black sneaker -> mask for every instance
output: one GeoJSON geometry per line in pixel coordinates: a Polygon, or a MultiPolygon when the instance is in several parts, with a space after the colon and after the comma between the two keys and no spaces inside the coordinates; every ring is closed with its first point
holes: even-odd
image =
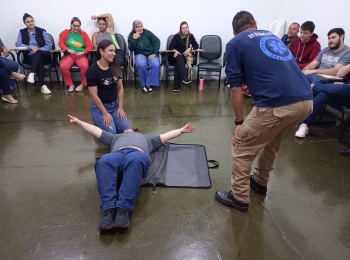
{"type": "Polygon", "coordinates": [[[179,92],[179,89],[173,89],[173,92],[179,92]]]}
{"type": "Polygon", "coordinates": [[[262,185],[261,185],[254,180],[254,176],[252,175],[250,175],[250,185],[251,189],[259,194],[264,195],[266,195],[267,191],[267,187],[262,185]]]}
{"type": "Polygon", "coordinates": [[[142,88],[145,93],[147,93],[149,91],[149,87],[147,85],[142,88]]]}
{"type": "Polygon", "coordinates": [[[119,228],[128,228],[130,224],[129,217],[129,212],[126,210],[122,208],[117,207],[116,210],[116,214],[114,223],[114,227],[119,228]]]}
{"type": "Polygon", "coordinates": [[[183,83],[186,84],[190,84],[192,82],[190,78],[188,76],[187,78],[183,79],[183,83]]]}
{"type": "Polygon", "coordinates": [[[148,92],[152,92],[153,90],[151,86],[147,85],[148,91],[148,92]]]}
{"type": "Polygon", "coordinates": [[[232,193],[232,191],[228,192],[222,191],[217,191],[215,195],[216,199],[221,203],[227,206],[233,207],[234,208],[240,211],[245,212],[247,211],[249,207],[249,203],[244,203],[237,201],[234,197],[232,193]]]}
{"type": "Polygon", "coordinates": [[[105,230],[112,229],[114,226],[114,221],[116,213],[116,209],[115,208],[112,208],[108,209],[103,212],[103,216],[100,221],[99,224],[99,230],[105,230]]]}

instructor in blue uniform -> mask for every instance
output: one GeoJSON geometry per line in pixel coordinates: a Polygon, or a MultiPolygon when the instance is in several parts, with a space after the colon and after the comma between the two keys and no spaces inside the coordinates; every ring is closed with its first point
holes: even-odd
{"type": "Polygon", "coordinates": [[[249,12],[241,11],[234,16],[232,24],[235,37],[226,44],[227,65],[226,70],[227,80],[231,90],[231,99],[236,117],[235,122],[236,126],[232,139],[232,169],[231,188],[229,192],[217,191],[215,197],[221,203],[241,211],[247,211],[249,207],[249,196],[250,188],[259,194],[266,195],[270,172],[272,171],[275,158],[283,138],[289,135],[296,125],[304,120],[312,111],[313,97],[311,88],[292,55],[288,49],[281,40],[270,32],[265,30],[257,30],[257,25],[255,19],[249,12]],[[245,82],[254,100],[254,107],[247,117],[243,119],[243,107],[242,86],[245,82]],[[251,165],[260,151],[260,154],[253,175],[250,175],[251,165]]]}

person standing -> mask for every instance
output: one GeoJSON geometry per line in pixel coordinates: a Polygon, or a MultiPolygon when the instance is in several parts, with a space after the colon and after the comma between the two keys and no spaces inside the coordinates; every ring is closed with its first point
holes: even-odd
{"type": "Polygon", "coordinates": [[[235,37],[227,43],[226,48],[227,63],[226,68],[227,81],[231,89],[231,99],[236,118],[235,122],[236,126],[232,139],[232,165],[231,192],[217,191],[215,197],[221,203],[241,211],[247,211],[249,207],[249,193],[250,189],[262,195],[266,195],[270,172],[272,171],[275,158],[283,138],[290,134],[294,127],[309,115],[312,111],[312,101],[313,97],[310,85],[294,60],[292,55],[282,41],[268,30],[257,30],[257,24],[252,14],[246,11],[236,13],[232,23],[235,37]],[[244,121],[243,117],[243,107],[242,86],[245,81],[254,100],[254,107],[244,121]],[[250,175],[251,164],[261,151],[254,171],[254,175],[250,175]]]}

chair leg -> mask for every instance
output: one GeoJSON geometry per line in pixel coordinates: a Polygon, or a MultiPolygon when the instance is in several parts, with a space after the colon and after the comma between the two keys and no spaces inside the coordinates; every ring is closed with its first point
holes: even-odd
{"type": "Polygon", "coordinates": [[[219,73],[219,84],[218,88],[220,89],[221,77],[221,70],[219,73]]]}
{"type": "Polygon", "coordinates": [[[29,75],[26,75],[26,70],[23,68],[24,73],[26,76],[25,80],[24,78],[25,89],[27,89],[27,76],[29,75]]]}
{"type": "Polygon", "coordinates": [[[134,78],[135,90],[137,87],[137,81],[136,83],[137,79],[137,74],[135,68],[134,71],[134,78]]]}
{"type": "Polygon", "coordinates": [[[339,142],[341,142],[343,139],[343,137],[346,133],[350,126],[350,114],[347,119],[344,123],[339,136],[338,141],[339,142]]]}

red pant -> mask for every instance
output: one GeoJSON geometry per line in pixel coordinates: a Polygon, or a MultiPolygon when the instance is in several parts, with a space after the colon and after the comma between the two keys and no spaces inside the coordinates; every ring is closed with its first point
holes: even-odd
{"type": "Polygon", "coordinates": [[[89,67],[88,63],[88,59],[86,55],[79,56],[74,54],[65,54],[62,58],[60,62],[60,66],[61,72],[62,75],[66,85],[68,86],[73,85],[72,78],[71,80],[70,68],[75,64],[80,68],[81,76],[81,85],[82,85],[86,86],[87,84],[85,73],[89,67]]]}

